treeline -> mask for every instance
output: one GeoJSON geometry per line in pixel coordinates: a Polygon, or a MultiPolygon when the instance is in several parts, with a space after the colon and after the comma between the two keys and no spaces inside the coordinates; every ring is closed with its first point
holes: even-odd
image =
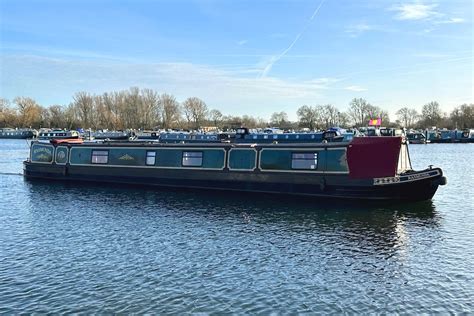
{"type": "Polygon", "coordinates": [[[411,107],[403,107],[396,112],[397,120],[391,121],[387,111],[360,98],[351,100],[347,111],[341,111],[333,105],[303,105],[296,110],[298,120],[294,122],[290,121],[286,112],[274,112],[268,120],[247,115],[239,116],[225,115],[220,110],[210,109],[204,101],[196,97],[191,97],[179,103],[174,96],[166,93],[161,94],[151,89],[141,89],[135,87],[125,90],[97,95],[85,92],[76,92],[70,105],[58,105],[42,106],[30,97],[16,97],[13,102],[0,98],[0,127],[65,128],[70,129],[83,128],[119,130],[130,129],[145,129],[164,128],[197,129],[207,126],[213,126],[224,129],[246,126],[250,128],[275,126],[288,129],[308,128],[312,130],[329,128],[333,126],[350,127],[366,126],[370,118],[382,118],[382,126],[393,127],[420,128],[440,127],[455,128],[474,128],[474,104],[464,104],[457,107],[448,114],[443,112],[438,102],[433,101],[424,105],[420,114],[411,107]]]}

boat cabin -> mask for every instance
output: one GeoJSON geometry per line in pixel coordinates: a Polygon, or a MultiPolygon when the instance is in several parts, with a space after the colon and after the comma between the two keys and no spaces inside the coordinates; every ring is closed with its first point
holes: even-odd
{"type": "Polygon", "coordinates": [[[41,131],[39,134],[38,139],[43,140],[62,139],[72,139],[79,138],[79,132],[71,130],[72,131],[64,130],[48,130],[44,131],[41,131]]]}

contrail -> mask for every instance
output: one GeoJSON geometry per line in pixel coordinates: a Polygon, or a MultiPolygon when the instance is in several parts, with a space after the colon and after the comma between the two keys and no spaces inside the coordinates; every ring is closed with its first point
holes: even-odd
{"type": "Polygon", "coordinates": [[[297,35],[291,44],[280,54],[276,56],[273,56],[262,72],[260,77],[264,77],[269,73],[272,68],[272,66],[290,51],[300,38],[305,32],[311,23],[318,13],[321,7],[326,0],[321,0],[320,4],[319,5],[308,20],[305,25],[302,31],[298,34],[297,35]]]}
{"type": "Polygon", "coordinates": [[[316,16],[324,2],[326,1],[324,0],[322,0],[317,8],[314,12],[310,19],[310,21],[314,19],[315,15],[316,16]]]}

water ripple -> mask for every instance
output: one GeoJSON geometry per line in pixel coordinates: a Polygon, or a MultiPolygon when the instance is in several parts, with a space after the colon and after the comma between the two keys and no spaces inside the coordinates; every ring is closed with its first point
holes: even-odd
{"type": "Polygon", "coordinates": [[[474,292],[473,254],[474,238],[472,231],[474,220],[471,158],[474,154],[474,146],[453,145],[411,146],[411,157],[418,168],[432,163],[442,166],[448,178],[449,185],[441,188],[432,202],[383,207],[337,204],[263,196],[259,199],[234,194],[168,191],[120,186],[114,187],[92,184],[73,184],[43,181],[26,181],[18,175],[28,151],[23,142],[0,143],[2,172],[0,176],[0,223],[0,314],[27,313],[167,313],[265,314],[312,313],[472,313],[474,292]]]}

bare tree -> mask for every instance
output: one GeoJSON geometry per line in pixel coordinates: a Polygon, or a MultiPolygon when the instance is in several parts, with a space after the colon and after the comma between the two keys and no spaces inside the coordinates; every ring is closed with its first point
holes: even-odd
{"type": "Polygon", "coordinates": [[[14,102],[17,106],[19,114],[19,122],[22,127],[39,127],[42,120],[42,109],[40,105],[34,100],[30,98],[26,97],[15,97],[14,102]]]}
{"type": "Polygon", "coordinates": [[[123,129],[127,128],[126,123],[125,117],[127,114],[126,108],[127,106],[127,93],[124,91],[113,92],[113,100],[115,111],[117,118],[116,128],[123,129]]]}
{"type": "Polygon", "coordinates": [[[50,127],[55,127],[64,128],[66,127],[65,118],[64,107],[60,105],[53,105],[51,106],[50,106],[46,109],[48,113],[49,120],[48,121],[50,127]]]}
{"type": "Polygon", "coordinates": [[[370,104],[364,99],[360,98],[354,98],[350,103],[349,105],[350,107],[348,111],[348,115],[352,120],[354,125],[357,126],[366,126],[367,124],[368,117],[370,104]]]}
{"type": "Polygon", "coordinates": [[[470,128],[474,127],[474,104],[464,104],[460,106],[455,108],[450,114],[450,116],[452,127],[457,128],[470,128]]]}
{"type": "Polygon", "coordinates": [[[429,103],[424,105],[422,109],[422,116],[425,127],[438,126],[442,119],[443,114],[440,107],[439,103],[435,101],[433,101],[429,103]]]}
{"type": "Polygon", "coordinates": [[[415,109],[411,109],[406,107],[403,107],[396,112],[396,114],[403,127],[407,128],[414,127],[415,124],[418,119],[419,115],[417,111],[415,109]]]}
{"type": "Polygon", "coordinates": [[[142,126],[145,128],[153,128],[160,119],[158,108],[159,108],[159,97],[156,91],[149,89],[145,89],[141,91],[142,105],[143,109],[142,126]]]}
{"type": "Polygon", "coordinates": [[[92,95],[86,92],[82,91],[76,93],[73,97],[73,103],[78,115],[79,119],[83,125],[83,127],[89,128],[91,127],[92,119],[94,104],[94,99],[92,95]]]}
{"type": "MultiPolygon", "coordinates": [[[[43,108],[32,99],[19,97],[14,100],[18,110],[9,107],[8,100],[0,99],[0,126],[35,126],[101,128],[115,129],[134,128],[151,128],[161,124],[162,128],[190,127],[197,128],[205,123],[214,125],[221,128],[227,127],[234,128],[238,126],[259,127],[269,126],[268,122],[260,118],[255,118],[247,115],[239,116],[225,116],[218,110],[208,111],[204,101],[195,97],[186,99],[181,106],[172,95],[165,94],[159,95],[153,89],[140,89],[135,86],[130,89],[96,95],[85,92],[78,92],[73,97],[73,102],[67,107],[53,105],[48,108],[43,108]],[[188,123],[182,120],[182,112],[186,116],[188,123]]],[[[359,126],[365,126],[369,118],[381,118],[384,124],[390,123],[388,113],[379,107],[371,105],[365,99],[353,99],[350,103],[350,107],[347,113],[342,113],[334,106],[329,104],[312,106],[304,105],[297,109],[299,126],[312,129],[336,126],[347,126],[350,121],[359,126]]],[[[444,124],[460,128],[473,127],[474,104],[464,104],[451,111],[449,121],[436,102],[431,102],[423,107],[424,119],[419,126],[444,124]]],[[[405,107],[398,111],[397,115],[401,124],[407,127],[413,127],[416,123],[417,115],[416,111],[405,107]]],[[[271,124],[282,128],[295,127],[294,123],[290,122],[285,112],[274,112],[271,117],[271,124]]]]}
{"type": "Polygon", "coordinates": [[[210,118],[213,123],[214,126],[221,128],[222,126],[223,114],[218,110],[215,109],[211,110],[209,114],[210,118]]]}
{"type": "Polygon", "coordinates": [[[349,118],[347,114],[343,112],[338,112],[338,121],[337,125],[341,127],[348,127],[349,125],[349,118]]]}
{"type": "Polygon", "coordinates": [[[136,128],[140,127],[140,118],[143,114],[142,101],[140,97],[140,92],[139,88],[135,87],[131,87],[129,90],[125,92],[125,102],[123,110],[125,112],[123,117],[126,128],[136,128]]]}
{"type": "Polygon", "coordinates": [[[102,127],[106,127],[108,129],[117,129],[121,127],[121,119],[119,116],[120,112],[119,105],[116,99],[116,93],[104,93],[101,99],[102,103],[101,104],[102,108],[105,113],[101,116],[104,120],[102,127]]]}
{"type": "Polygon", "coordinates": [[[257,118],[252,117],[248,115],[244,115],[240,118],[239,118],[241,122],[241,125],[250,128],[254,128],[258,127],[258,123],[256,119],[257,118]]]}
{"type": "Polygon", "coordinates": [[[69,129],[80,127],[79,122],[77,115],[77,112],[73,103],[70,103],[66,108],[64,112],[64,119],[66,128],[69,129]]]}
{"type": "Polygon", "coordinates": [[[99,127],[100,128],[110,128],[112,124],[111,116],[111,112],[109,111],[107,107],[106,100],[103,95],[96,95],[98,96],[94,96],[94,111],[95,113],[93,121],[94,121],[93,127],[95,128],[99,127]]]}
{"type": "Polygon", "coordinates": [[[18,123],[18,119],[16,111],[10,107],[10,102],[8,99],[0,98],[0,127],[7,127],[9,126],[16,127],[18,123]]]}
{"type": "Polygon", "coordinates": [[[299,108],[298,107],[297,113],[299,125],[302,127],[306,127],[312,130],[316,128],[318,117],[318,112],[316,108],[316,107],[305,105],[304,105],[299,108]]]}
{"type": "Polygon", "coordinates": [[[264,119],[260,117],[258,117],[254,120],[256,121],[255,124],[256,124],[255,127],[262,127],[260,128],[267,126],[268,126],[269,123],[264,119]]]}
{"type": "Polygon", "coordinates": [[[337,108],[330,104],[329,104],[322,106],[318,106],[317,109],[320,114],[320,116],[322,123],[323,123],[325,128],[329,128],[338,125],[339,112],[337,108]]]}
{"type": "Polygon", "coordinates": [[[10,102],[9,100],[4,98],[0,98],[0,112],[4,112],[6,109],[10,107],[10,102]]]}
{"type": "Polygon", "coordinates": [[[275,126],[282,127],[289,122],[287,113],[285,112],[275,112],[271,115],[270,122],[271,124],[275,126]]]}
{"type": "Polygon", "coordinates": [[[194,128],[198,129],[206,118],[208,110],[205,102],[200,99],[196,97],[190,97],[183,102],[183,109],[188,122],[192,124],[194,128]]]}
{"type": "Polygon", "coordinates": [[[181,112],[179,104],[176,100],[174,96],[167,94],[163,94],[159,96],[159,105],[162,110],[162,114],[161,115],[163,128],[170,128],[174,126],[174,125],[178,123],[181,117],[181,112]]]}

